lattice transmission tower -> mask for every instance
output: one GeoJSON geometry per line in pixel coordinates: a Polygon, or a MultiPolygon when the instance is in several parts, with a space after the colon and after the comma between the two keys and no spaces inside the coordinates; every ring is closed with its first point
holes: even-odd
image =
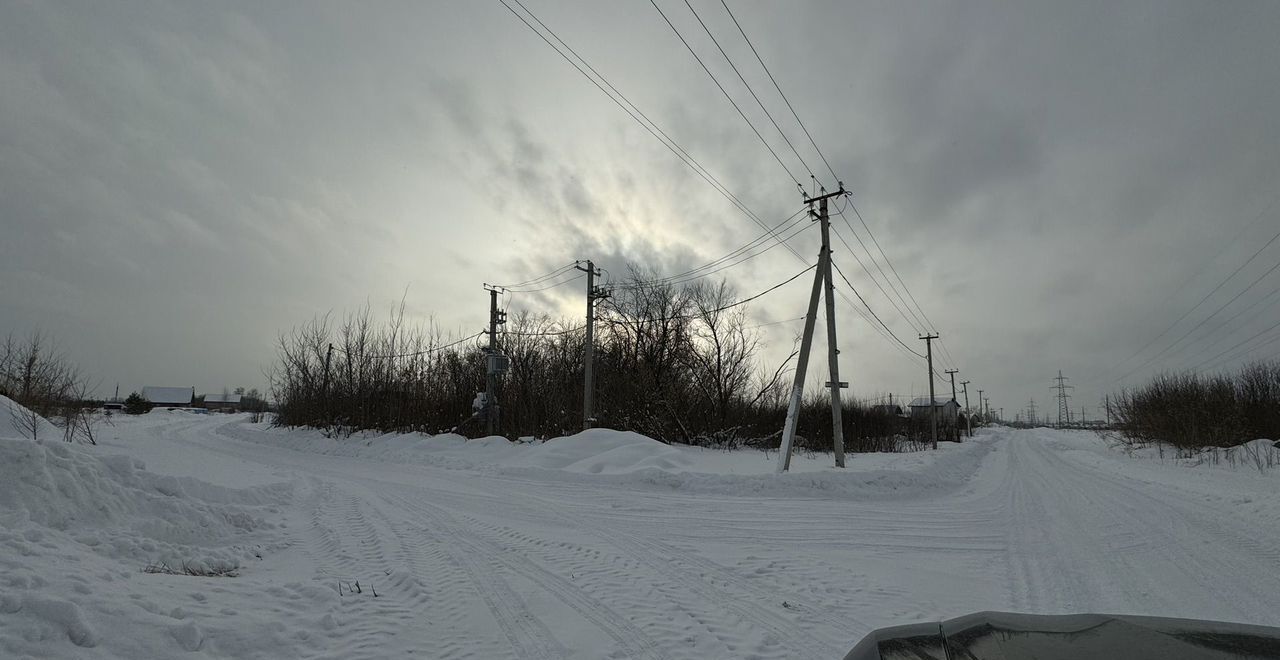
{"type": "Polygon", "coordinates": [[[1072,397],[1066,392],[1070,389],[1074,389],[1074,386],[1066,384],[1067,379],[1059,369],[1058,375],[1054,380],[1058,383],[1050,389],[1058,390],[1058,427],[1071,424],[1071,412],[1068,401],[1072,397]]]}

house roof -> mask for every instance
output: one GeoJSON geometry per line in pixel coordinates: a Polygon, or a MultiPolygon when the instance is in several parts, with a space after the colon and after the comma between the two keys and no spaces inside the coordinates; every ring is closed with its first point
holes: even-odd
{"type": "Polygon", "coordinates": [[[241,402],[242,395],[236,394],[205,394],[204,399],[205,403],[230,403],[232,404],[241,402]]]}
{"type": "Polygon", "coordinates": [[[158,404],[179,404],[185,406],[190,404],[194,393],[194,389],[190,387],[163,387],[143,386],[142,397],[151,403],[158,404]]]}
{"type": "MultiPolygon", "coordinates": [[[[926,397],[919,397],[910,402],[910,407],[929,407],[929,399],[926,397]]],[[[934,406],[940,407],[953,402],[953,399],[934,397],[934,406]]]]}

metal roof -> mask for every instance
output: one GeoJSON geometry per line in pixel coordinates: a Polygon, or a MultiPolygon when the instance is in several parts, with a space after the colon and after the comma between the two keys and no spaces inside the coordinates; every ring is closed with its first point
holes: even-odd
{"type": "Polygon", "coordinates": [[[162,387],[144,386],[141,394],[144,399],[154,404],[177,404],[185,406],[190,405],[194,394],[194,389],[190,387],[162,387]]]}
{"type": "MultiPolygon", "coordinates": [[[[911,407],[929,407],[929,399],[926,397],[919,397],[911,401],[909,405],[911,407]]],[[[953,402],[955,400],[948,398],[942,398],[934,397],[934,404],[937,408],[953,402]]]]}

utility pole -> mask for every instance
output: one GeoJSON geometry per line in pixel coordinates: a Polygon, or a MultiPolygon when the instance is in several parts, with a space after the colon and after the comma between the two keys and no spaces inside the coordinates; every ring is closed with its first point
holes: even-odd
{"type": "Polygon", "coordinates": [[[823,277],[825,282],[825,310],[828,346],[829,374],[830,381],[826,383],[830,393],[833,428],[833,448],[836,467],[845,468],[842,414],[841,389],[848,387],[848,383],[839,380],[838,350],[836,346],[836,324],[829,230],[828,197],[824,196],[819,199],[819,211],[818,215],[823,247],[826,257],[822,262],[823,277]]]}
{"type": "Polygon", "coordinates": [[[830,381],[826,385],[830,390],[833,426],[833,444],[836,467],[845,467],[843,440],[842,410],[840,390],[849,385],[839,380],[836,341],[836,331],[829,231],[828,199],[846,194],[841,182],[838,191],[811,198],[806,196],[805,201],[810,207],[810,213],[820,224],[822,244],[815,273],[795,376],[780,448],[780,459],[776,470],[780,473],[788,470],[797,426],[803,390],[816,322],[817,304],[825,286],[827,332],[830,381]],[[812,207],[816,203],[819,210],[815,213],[812,207]]]}
{"type": "Polygon", "coordinates": [[[575,263],[575,268],[585,272],[587,276],[586,295],[587,300],[586,327],[584,350],[584,387],[583,410],[583,429],[587,430],[594,426],[594,381],[593,377],[594,357],[594,304],[596,300],[609,297],[610,293],[605,289],[595,285],[595,277],[600,276],[600,271],[591,260],[585,260],[585,268],[580,261],[575,263]]]}
{"type": "Polygon", "coordinates": [[[498,374],[506,369],[500,369],[499,351],[496,340],[497,327],[506,322],[506,313],[498,309],[498,295],[502,292],[501,288],[485,284],[484,289],[490,293],[490,308],[489,339],[486,355],[486,396],[484,409],[486,421],[486,435],[491,436],[499,432],[500,428],[499,422],[500,410],[496,400],[496,383],[498,374]]]}
{"type": "Polygon", "coordinates": [[[967,385],[972,381],[961,381],[961,383],[963,390],[965,405],[965,413],[968,420],[968,433],[969,437],[972,437],[972,413],[969,406],[969,401],[967,389],[967,385]]]}
{"type": "Polygon", "coordinates": [[[1035,426],[1037,421],[1036,414],[1036,409],[1033,397],[1029,402],[1028,410],[1029,422],[1031,426],[1035,426]]]}
{"type": "MultiPolygon", "coordinates": [[[[955,378],[955,374],[958,373],[958,369],[948,369],[943,372],[949,375],[952,393],[951,401],[956,402],[958,407],[957,396],[955,378]]],[[[958,442],[960,430],[958,424],[958,417],[955,421],[953,430],[955,434],[954,440],[958,442]]]]}
{"type": "Polygon", "coordinates": [[[1058,427],[1061,428],[1065,424],[1070,424],[1070,410],[1068,400],[1071,396],[1067,394],[1067,389],[1074,389],[1074,386],[1064,384],[1068,379],[1062,375],[1061,369],[1055,379],[1058,384],[1050,388],[1058,390],[1058,427]]]}
{"type": "Polygon", "coordinates": [[[934,379],[934,371],[932,365],[931,341],[940,337],[936,334],[926,334],[919,338],[926,341],[927,351],[927,364],[929,377],[930,413],[932,448],[937,450],[937,421],[934,379]]]}
{"type": "Polygon", "coordinates": [[[984,390],[980,389],[976,391],[978,391],[979,411],[979,415],[982,416],[983,423],[986,424],[987,421],[985,415],[983,415],[982,410],[983,394],[984,390]]]}

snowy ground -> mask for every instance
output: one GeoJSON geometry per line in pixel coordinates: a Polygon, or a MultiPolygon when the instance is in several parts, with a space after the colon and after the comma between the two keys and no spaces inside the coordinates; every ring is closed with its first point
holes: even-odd
{"type": "Polygon", "coordinates": [[[936,452],[850,457],[848,471],[825,468],[825,457],[801,458],[793,474],[772,475],[774,456],[665,447],[636,436],[603,431],[535,446],[412,436],[329,440],[311,432],[285,432],[250,424],[245,417],[159,413],[119,419],[96,449],[0,438],[0,657],[482,658],[836,658],[874,627],[993,609],[1052,613],[1086,611],[1198,617],[1280,626],[1280,474],[1223,465],[1193,467],[1117,451],[1089,433],[995,430],[936,452]],[[157,562],[236,568],[236,578],[143,573],[157,562]]]}

